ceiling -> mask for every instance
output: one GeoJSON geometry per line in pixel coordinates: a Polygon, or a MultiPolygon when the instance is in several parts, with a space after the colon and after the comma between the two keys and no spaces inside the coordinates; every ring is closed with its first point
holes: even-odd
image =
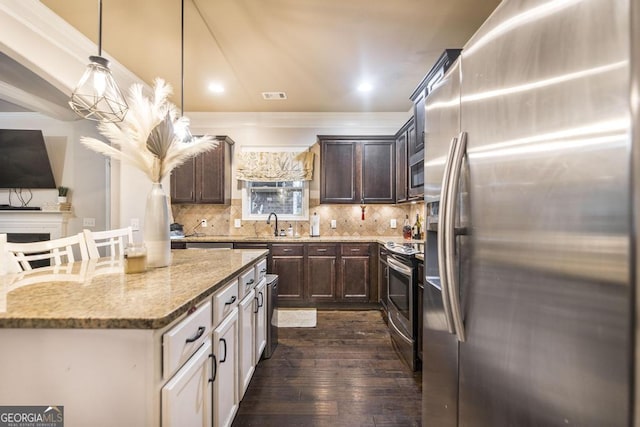
{"type": "MultiPolygon", "coordinates": [[[[460,48],[495,8],[500,0],[185,0],[184,110],[208,112],[406,112],[411,106],[409,96],[445,48],[460,48]],[[261,92],[280,91],[287,93],[287,100],[265,101],[261,92]],[[374,89],[367,93],[358,92],[357,86],[365,78],[374,89]],[[207,89],[214,82],[225,86],[224,94],[216,94],[207,89]]],[[[180,106],[181,58],[181,0],[103,0],[102,47],[107,53],[150,85],[157,76],[166,79],[174,88],[174,102],[180,106]]],[[[98,35],[98,1],[76,0],[42,0],[43,4],[97,44],[98,35]]]]}

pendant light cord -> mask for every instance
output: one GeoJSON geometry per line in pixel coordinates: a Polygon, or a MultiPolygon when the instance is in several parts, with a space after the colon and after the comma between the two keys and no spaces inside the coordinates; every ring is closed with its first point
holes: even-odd
{"type": "Polygon", "coordinates": [[[99,0],[99,24],[98,45],[98,56],[102,56],[102,0],[99,0]]]}
{"type": "Polygon", "coordinates": [[[185,116],[184,115],[184,4],[184,0],[182,0],[181,3],[181,117],[185,116]]]}

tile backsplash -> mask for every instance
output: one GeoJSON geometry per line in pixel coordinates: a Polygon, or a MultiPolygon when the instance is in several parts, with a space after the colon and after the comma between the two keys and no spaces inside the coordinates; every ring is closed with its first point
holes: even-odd
{"type": "MultiPolygon", "coordinates": [[[[316,212],[320,217],[320,236],[401,236],[403,221],[408,214],[412,225],[418,212],[424,226],[424,202],[395,205],[367,205],[365,211],[365,219],[361,220],[361,210],[359,205],[333,205],[319,204],[319,200],[310,199],[310,215],[316,212]],[[331,220],[336,220],[336,229],[331,229],[331,220]],[[396,219],[396,228],[391,228],[390,221],[396,219]]],[[[269,225],[264,221],[241,221],[242,227],[234,228],[235,219],[242,219],[242,208],[240,199],[233,199],[230,205],[187,204],[183,205],[172,205],[173,221],[184,225],[185,236],[197,233],[216,236],[264,237],[273,234],[273,225],[269,225]],[[201,219],[207,219],[207,228],[202,228],[199,224],[201,219]]],[[[286,230],[290,223],[300,236],[309,236],[310,221],[293,221],[281,220],[278,227],[286,230]]]]}

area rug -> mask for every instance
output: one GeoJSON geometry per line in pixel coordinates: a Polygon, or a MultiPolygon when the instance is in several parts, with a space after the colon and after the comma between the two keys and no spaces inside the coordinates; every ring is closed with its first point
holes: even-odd
{"type": "Polygon", "coordinates": [[[308,327],[315,327],[317,319],[315,308],[308,309],[286,308],[277,308],[277,326],[281,328],[308,327]]]}

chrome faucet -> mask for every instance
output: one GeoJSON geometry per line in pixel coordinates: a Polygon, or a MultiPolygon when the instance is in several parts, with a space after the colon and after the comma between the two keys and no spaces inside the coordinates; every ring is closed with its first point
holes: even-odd
{"type": "Polygon", "coordinates": [[[275,217],[274,234],[275,237],[278,237],[278,221],[277,214],[273,212],[271,212],[268,217],[267,220],[267,224],[270,224],[271,215],[275,217]]]}

